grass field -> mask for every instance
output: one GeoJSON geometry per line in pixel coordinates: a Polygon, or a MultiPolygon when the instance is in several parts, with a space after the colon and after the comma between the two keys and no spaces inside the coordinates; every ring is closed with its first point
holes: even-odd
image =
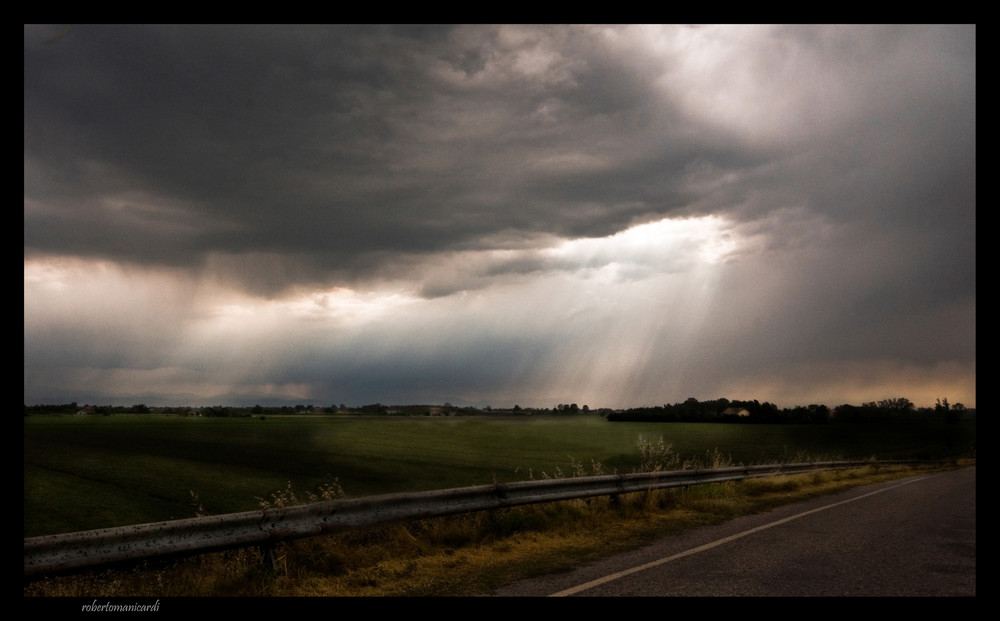
{"type": "Polygon", "coordinates": [[[685,458],[696,459],[717,448],[736,463],[768,463],[801,459],[932,458],[966,455],[975,444],[975,425],[765,425],[610,423],[597,416],[493,418],[289,417],[245,418],[189,418],[145,415],[98,417],[33,416],[24,418],[24,537],[195,516],[194,492],[207,513],[225,513],[259,508],[259,499],[291,484],[303,492],[337,479],[348,496],[455,487],[571,474],[575,462],[589,469],[595,461],[606,471],[628,472],[639,465],[638,437],[662,438],[685,458]]]}

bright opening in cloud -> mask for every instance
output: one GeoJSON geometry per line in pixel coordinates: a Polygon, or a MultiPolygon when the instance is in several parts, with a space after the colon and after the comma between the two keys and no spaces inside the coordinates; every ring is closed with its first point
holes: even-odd
{"type": "Polygon", "coordinates": [[[738,250],[733,224],[722,217],[712,215],[680,219],[665,218],[661,220],[637,225],[609,237],[574,240],[569,240],[545,252],[567,269],[581,269],[614,266],[634,272],[655,273],[685,271],[707,264],[713,264],[723,261],[738,250]]]}

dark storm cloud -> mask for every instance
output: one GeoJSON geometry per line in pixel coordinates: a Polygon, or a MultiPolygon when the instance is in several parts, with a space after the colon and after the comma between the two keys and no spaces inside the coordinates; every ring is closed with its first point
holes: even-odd
{"type": "MultiPolygon", "coordinates": [[[[672,117],[629,58],[614,55],[585,30],[554,28],[526,29],[521,37],[502,41],[496,29],[353,27],[157,27],[76,26],[52,45],[41,46],[28,30],[25,51],[25,150],[25,252],[106,256],[125,261],[200,265],[208,253],[298,255],[288,273],[309,280],[372,270],[397,253],[420,253],[475,244],[498,231],[599,237],[692,202],[676,183],[686,164],[700,157],[721,164],[746,158],[706,136],[696,139],[671,129],[672,117]],[[517,67],[534,53],[541,67],[517,67]],[[589,171],[581,155],[600,161],[599,169],[589,171]]],[[[276,283],[253,284],[259,273],[238,274],[251,288],[280,286],[276,283]]]]}
{"type": "Polygon", "coordinates": [[[941,365],[956,365],[975,382],[975,26],[603,27],[599,26],[26,26],[24,40],[24,205],[26,393],[61,386],[56,367],[117,375],[143,369],[193,395],[198,372],[219,391],[310,385],[312,393],[369,395],[359,400],[389,400],[376,394],[498,394],[532,385],[537,393],[572,398],[572,386],[631,386],[658,400],[717,397],[716,386],[754,386],[760,374],[829,373],[828,362],[862,376],[885,361],[907,368],[907,381],[941,365]],[[629,228],[669,218],[680,224],[622,238],[629,228]],[[662,377],[687,394],[663,396],[662,377]],[[122,289],[133,299],[129,311],[115,302],[122,289]],[[717,256],[704,249],[730,242],[734,246],[717,256]]]}

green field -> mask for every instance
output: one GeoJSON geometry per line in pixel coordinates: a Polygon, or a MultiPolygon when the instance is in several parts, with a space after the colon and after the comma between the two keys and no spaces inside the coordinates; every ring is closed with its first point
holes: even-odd
{"type": "Polygon", "coordinates": [[[348,496],[457,487],[572,473],[572,463],[600,463],[606,471],[629,472],[639,464],[637,437],[662,438],[685,458],[698,458],[716,448],[737,463],[769,463],[799,459],[934,458],[967,455],[975,443],[975,424],[760,425],[677,423],[610,423],[598,416],[549,416],[505,418],[345,417],[190,418],[146,415],[138,416],[33,416],[24,418],[24,537],[195,516],[192,491],[209,513],[226,513],[259,508],[258,497],[266,497],[290,483],[302,493],[336,478],[348,496]]]}

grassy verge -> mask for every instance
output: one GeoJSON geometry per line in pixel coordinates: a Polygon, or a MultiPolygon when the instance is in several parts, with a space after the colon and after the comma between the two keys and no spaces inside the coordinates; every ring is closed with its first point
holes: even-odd
{"type": "Polygon", "coordinates": [[[904,467],[876,467],[834,472],[819,472],[634,494],[616,500],[601,498],[544,504],[420,521],[291,542],[274,549],[274,563],[265,563],[258,549],[235,550],[163,563],[146,563],[133,569],[96,572],[36,581],[24,586],[24,596],[184,597],[195,596],[234,597],[439,596],[452,597],[490,594],[496,588],[515,580],[571,568],[581,563],[636,547],[655,538],[694,527],[708,525],[852,487],[912,476],[929,470],[904,467]]]}

